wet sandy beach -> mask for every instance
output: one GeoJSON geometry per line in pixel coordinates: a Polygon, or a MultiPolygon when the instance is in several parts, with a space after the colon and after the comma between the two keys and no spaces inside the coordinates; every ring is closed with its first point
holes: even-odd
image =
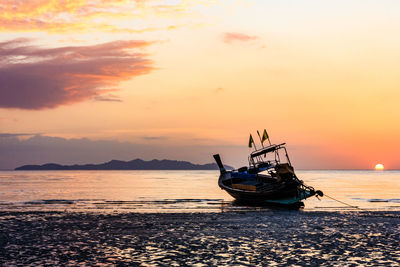
{"type": "Polygon", "coordinates": [[[145,214],[137,213],[115,214],[73,213],[65,212],[0,212],[0,261],[3,266],[74,265],[164,265],[170,266],[195,265],[199,266],[234,265],[335,265],[354,266],[358,265],[377,266],[400,265],[400,212],[313,212],[291,211],[266,211],[259,212],[145,214]]]}

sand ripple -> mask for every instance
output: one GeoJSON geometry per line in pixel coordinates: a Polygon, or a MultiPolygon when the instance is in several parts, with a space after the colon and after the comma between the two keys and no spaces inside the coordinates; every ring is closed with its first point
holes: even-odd
{"type": "Polygon", "coordinates": [[[137,213],[117,214],[103,214],[48,212],[0,212],[0,261],[4,266],[71,265],[156,265],[179,266],[184,265],[207,266],[239,265],[243,266],[266,265],[343,265],[347,266],[356,265],[374,266],[379,265],[398,265],[400,261],[400,212],[311,212],[289,211],[265,211],[267,212],[170,214],[141,214],[137,213]]]}

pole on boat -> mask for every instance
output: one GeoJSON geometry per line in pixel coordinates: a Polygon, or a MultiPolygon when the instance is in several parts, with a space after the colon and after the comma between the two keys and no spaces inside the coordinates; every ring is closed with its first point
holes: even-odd
{"type": "Polygon", "coordinates": [[[263,148],[264,148],[263,141],[258,130],[257,129],[257,133],[258,135],[263,148]]]}
{"type": "MultiPolygon", "coordinates": [[[[254,148],[256,152],[257,149],[256,145],[252,136],[252,134],[250,134],[248,147],[251,148],[252,148],[254,144],[254,148]]],[[[253,158],[250,157],[248,158],[252,161],[250,162],[249,160],[249,165],[251,163],[253,163],[254,167],[256,165],[253,158]]],[[[257,156],[258,160],[260,160],[259,156],[258,158],[257,156]]]]}
{"type": "Polygon", "coordinates": [[[268,140],[270,147],[272,145],[268,134],[265,128],[263,133],[262,144],[263,142],[263,141],[268,140]]]}
{"type": "MultiPolygon", "coordinates": [[[[263,149],[264,147],[263,143],[264,141],[261,137],[259,132],[257,129],[257,133],[259,137],[260,140],[260,144],[261,142],[263,149]]],[[[265,153],[264,155],[264,159],[266,157],[265,153]]],[[[262,162],[262,157],[260,156],[261,159],[260,159],[262,162]]]]}
{"type": "Polygon", "coordinates": [[[251,134],[250,134],[248,147],[251,148],[252,148],[253,144],[256,151],[257,150],[256,145],[251,134]]]}

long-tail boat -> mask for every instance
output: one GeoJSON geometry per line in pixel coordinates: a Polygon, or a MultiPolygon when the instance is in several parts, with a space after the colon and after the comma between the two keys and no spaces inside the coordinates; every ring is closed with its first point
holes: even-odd
{"type": "MultiPolygon", "coordinates": [[[[218,180],[218,184],[220,188],[226,191],[239,202],[257,204],[280,205],[294,207],[300,207],[304,206],[303,200],[313,196],[323,196],[322,191],[316,190],[312,187],[307,185],[295,175],[294,169],[291,163],[284,143],[278,144],[270,144],[271,145],[252,151],[248,158],[249,166],[242,167],[236,170],[226,170],[218,153],[213,156],[220,169],[220,175],[218,180]]],[[[254,142],[250,134],[250,138],[249,147],[254,142]]],[[[266,133],[264,130],[264,137],[266,133]]]]}

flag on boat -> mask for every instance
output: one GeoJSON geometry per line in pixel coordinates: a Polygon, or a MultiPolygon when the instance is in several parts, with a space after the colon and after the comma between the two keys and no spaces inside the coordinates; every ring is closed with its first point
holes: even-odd
{"type": "Polygon", "coordinates": [[[261,142],[263,143],[265,140],[269,139],[269,137],[266,130],[264,128],[264,130],[261,142]]]}
{"type": "Polygon", "coordinates": [[[251,134],[250,134],[248,147],[251,148],[252,148],[252,146],[254,143],[254,141],[251,134]]]}

